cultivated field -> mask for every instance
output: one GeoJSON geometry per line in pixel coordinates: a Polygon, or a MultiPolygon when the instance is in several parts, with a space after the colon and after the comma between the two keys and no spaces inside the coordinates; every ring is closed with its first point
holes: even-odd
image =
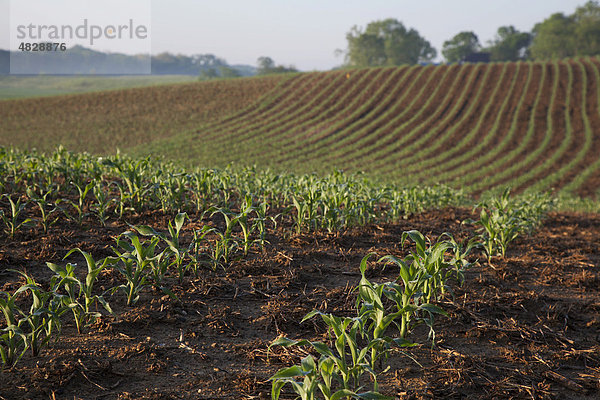
{"type": "Polygon", "coordinates": [[[0,102],[0,155],[0,399],[377,399],[483,398],[594,399],[600,397],[600,222],[598,199],[600,180],[600,60],[579,59],[544,63],[518,63],[361,69],[230,80],[0,102]]]}
{"type": "Polygon", "coordinates": [[[50,150],[61,144],[78,151],[111,152],[117,147],[138,154],[163,155],[190,165],[224,166],[231,162],[285,170],[326,173],[336,168],[348,171],[362,171],[390,182],[397,181],[426,184],[443,183],[477,194],[492,188],[511,186],[515,192],[555,189],[567,194],[595,196],[600,186],[600,138],[593,133],[600,129],[600,61],[591,58],[551,62],[384,68],[308,73],[269,78],[257,78],[115,92],[5,103],[0,108],[0,116],[4,123],[0,130],[0,143],[50,150]]]}
{"type": "Polygon", "coordinates": [[[331,398],[383,399],[388,398],[597,398],[600,388],[600,300],[598,293],[600,250],[599,216],[549,213],[554,201],[541,194],[515,200],[506,193],[478,204],[476,210],[460,207],[471,203],[461,192],[445,187],[381,187],[361,177],[336,173],[327,177],[282,175],[248,169],[183,171],[172,166],[118,156],[99,158],[61,151],[46,155],[2,149],[0,163],[2,175],[0,273],[0,303],[4,316],[0,341],[0,397],[5,398],[231,399],[272,397],[294,398],[293,390],[331,398]]]}
{"type": "Polygon", "coordinates": [[[195,76],[172,75],[150,76],[84,76],[80,77],[60,76],[13,76],[0,76],[0,100],[22,98],[54,96],[58,95],[122,89],[134,87],[141,87],[165,84],[183,83],[198,80],[195,76]]]}

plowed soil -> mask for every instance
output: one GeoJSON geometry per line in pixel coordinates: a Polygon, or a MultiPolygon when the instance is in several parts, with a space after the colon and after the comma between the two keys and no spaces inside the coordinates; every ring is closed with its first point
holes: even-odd
{"type": "MultiPolygon", "coordinates": [[[[319,321],[298,323],[312,309],[352,316],[360,260],[367,254],[406,256],[408,249],[401,249],[401,232],[416,228],[432,239],[447,231],[462,240],[474,233],[460,221],[473,216],[469,210],[451,208],[421,214],[394,224],[368,226],[338,233],[290,234],[289,221],[282,221],[277,230],[270,231],[265,251],[254,250],[249,256],[216,271],[206,270],[198,277],[187,277],[182,285],[170,279],[179,303],[148,288],[134,307],[127,307],[120,292],[109,300],[117,316],[106,316],[82,334],[77,334],[72,321],[66,320],[60,339],[34,359],[28,352],[15,368],[0,373],[0,399],[268,399],[270,391],[269,377],[279,369],[297,363],[303,356],[302,350],[274,348],[268,353],[268,344],[278,336],[326,340],[326,331],[319,321]]],[[[439,303],[450,315],[436,319],[436,341],[433,347],[424,327],[416,327],[410,338],[421,344],[402,353],[394,351],[388,361],[392,367],[380,377],[381,392],[400,399],[471,398],[598,399],[600,395],[600,215],[551,214],[532,237],[524,236],[513,242],[505,259],[494,258],[489,266],[480,253],[472,256],[481,262],[468,271],[465,284],[439,303]]],[[[13,240],[0,239],[0,287],[12,293],[23,281],[8,268],[26,271],[47,288],[50,276],[45,261],[60,263],[67,251],[77,246],[99,258],[110,255],[115,236],[127,229],[125,223],[113,222],[104,229],[87,220],[81,229],[71,224],[55,224],[48,233],[26,229],[13,240]]],[[[131,224],[147,224],[164,231],[169,218],[155,211],[125,218],[131,224]]],[[[371,260],[368,274],[372,281],[394,280],[398,272],[371,260]]],[[[117,273],[106,270],[100,277],[99,288],[121,283],[117,273]]],[[[188,243],[192,229],[200,226],[194,216],[184,227],[183,243],[188,243]]],[[[74,256],[68,260],[77,261],[84,270],[84,261],[74,256]]],[[[283,398],[295,398],[288,390],[283,398]]]]}

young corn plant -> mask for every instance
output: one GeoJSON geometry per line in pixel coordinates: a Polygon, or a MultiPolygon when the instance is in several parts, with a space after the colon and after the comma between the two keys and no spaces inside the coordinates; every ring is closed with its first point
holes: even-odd
{"type": "Polygon", "coordinates": [[[463,286],[465,279],[465,271],[478,262],[471,263],[467,258],[473,249],[476,249],[482,246],[477,237],[471,238],[468,240],[466,244],[457,242],[452,235],[445,233],[441,236],[448,236],[447,240],[453,253],[453,258],[450,264],[453,265],[453,270],[447,272],[446,277],[448,278],[453,274],[459,286],[463,286]]]}
{"type": "Polygon", "coordinates": [[[275,230],[277,227],[277,218],[281,215],[272,216],[268,216],[268,211],[269,205],[267,202],[263,202],[255,208],[256,216],[252,230],[256,230],[258,233],[258,237],[255,242],[259,244],[260,248],[264,250],[265,246],[268,242],[266,239],[266,235],[267,231],[266,226],[267,221],[270,220],[274,226],[275,230]]]}
{"type": "Polygon", "coordinates": [[[402,329],[396,321],[401,319],[411,310],[404,308],[399,308],[394,312],[388,312],[388,308],[384,303],[387,299],[398,302],[398,294],[401,293],[401,288],[393,282],[378,284],[371,283],[366,277],[367,262],[372,253],[363,258],[360,265],[361,279],[358,286],[358,294],[356,302],[356,306],[359,318],[365,322],[365,327],[364,332],[372,344],[371,349],[370,366],[374,370],[375,364],[382,356],[387,357],[388,351],[391,345],[402,347],[407,347],[415,345],[406,339],[406,331],[402,336],[402,329]],[[394,325],[401,331],[401,337],[396,339],[385,336],[385,333],[390,325],[394,325]]]}
{"type": "Polygon", "coordinates": [[[19,309],[18,311],[23,317],[29,328],[24,330],[26,347],[31,349],[34,357],[38,356],[40,351],[43,347],[47,346],[51,339],[60,335],[61,325],[60,317],[70,309],[63,304],[61,296],[53,291],[47,292],[40,288],[33,278],[22,272],[13,270],[15,272],[23,276],[26,280],[26,284],[19,288],[18,292],[30,291],[32,298],[32,303],[28,314],[19,309]]]}
{"type": "Polygon", "coordinates": [[[250,239],[254,226],[250,224],[249,219],[250,214],[256,211],[255,207],[253,207],[252,195],[246,194],[244,199],[240,207],[240,213],[236,215],[233,219],[232,223],[237,223],[240,227],[242,231],[243,237],[242,248],[243,246],[244,255],[247,255],[250,248],[255,241],[250,239]]]}
{"type": "Polygon", "coordinates": [[[83,223],[83,220],[88,214],[84,212],[85,200],[89,192],[95,184],[95,182],[91,181],[83,188],[75,182],[71,182],[72,185],[75,186],[78,192],[78,198],[77,202],[73,202],[72,200],[68,199],[59,199],[56,203],[57,205],[64,202],[70,204],[76,212],[76,216],[73,216],[64,209],[62,211],[68,218],[77,222],[80,227],[83,223]]]}
{"type": "Polygon", "coordinates": [[[379,261],[384,261],[395,264],[400,268],[398,280],[403,284],[399,285],[389,285],[390,291],[386,292],[386,296],[395,302],[397,312],[400,312],[401,321],[399,329],[401,339],[406,339],[409,332],[418,324],[423,322],[430,327],[430,336],[434,335],[433,326],[433,314],[447,315],[447,313],[439,307],[427,302],[423,301],[424,288],[428,277],[424,269],[420,268],[412,259],[406,260],[402,260],[390,255],[381,258],[379,261]]]}
{"type": "Polygon", "coordinates": [[[225,264],[228,264],[231,259],[231,257],[239,247],[238,240],[233,235],[233,230],[238,221],[237,216],[229,211],[221,208],[222,209],[217,209],[212,212],[211,216],[219,212],[223,216],[226,226],[224,231],[222,232],[215,228],[213,231],[216,235],[217,239],[214,244],[211,259],[214,269],[225,264]]]}
{"type": "Polygon", "coordinates": [[[340,399],[344,398],[363,399],[392,399],[377,392],[377,375],[370,365],[368,357],[369,351],[378,341],[372,341],[364,348],[359,346],[359,341],[363,328],[363,321],[359,318],[339,317],[314,311],[305,316],[302,322],[315,316],[320,315],[333,334],[332,340],[335,346],[331,347],[324,343],[305,340],[293,340],[282,337],[274,341],[271,345],[279,345],[284,347],[295,346],[309,346],[318,352],[321,356],[318,366],[310,356],[302,361],[301,365],[283,369],[272,377],[272,399],[276,400],[280,398],[280,393],[285,384],[290,383],[297,394],[303,399],[316,399],[317,388],[326,399],[340,399]],[[361,378],[367,372],[373,379],[373,390],[359,393],[362,389],[361,378]],[[296,381],[295,377],[301,377],[302,381],[296,381]]]}
{"type": "Polygon", "coordinates": [[[63,257],[66,258],[75,252],[79,252],[85,259],[87,264],[87,272],[85,281],[80,280],[75,273],[76,264],[69,263],[63,267],[52,263],[46,262],[47,266],[55,273],[51,280],[51,287],[54,292],[59,293],[63,290],[67,294],[62,296],[63,304],[72,311],[78,332],[82,333],[83,329],[95,322],[102,315],[97,310],[97,303],[100,303],[107,312],[114,314],[108,302],[104,299],[103,295],[93,295],[93,288],[99,274],[106,268],[113,265],[115,259],[107,257],[103,259],[101,263],[97,263],[90,254],[78,248],[74,248],[63,257]]]}
{"type": "Polygon", "coordinates": [[[413,264],[417,269],[422,271],[425,278],[422,282],[421,290],[423,294],[423,299],[427,304],[433,300],[437,300],[439,296],[445,294],[447,290],[446,280],[447,272],[453,268],[452,264],[445,261],[445,253],[453,247],[449,241],[439,241],[432,245],[428,245],[428,241],[418,230],[404,231],[401,239],[403,248],[407,238],[409,238],[414,242],[416,249],[412,251],[405,261],[413,264]]]}
{"type": "Polygon", "coordinates": [[[505,256],[506,250],[509,243],[516,239],[523,229],[522,221],[519,215],[520,212],[515,203],[510,200],[510,190],[506,189],[500,197],[492,199],[491,203],[481,202],[475,208],[481,208],[479,220],[467,219],[464,223],[479,225],[479,236],[488,260],[488,264],[491,264],[492,257],[498,255],[505,256]]]}
{"type": "Polygon", "coordinates": [[[29,188],[27,190],[27,195],[31,201],[35,203],[40,211],[41,217],[40,223],[41,223],[44,233],[47,233],[50,226],[57,222],[58,218],[51,219],[52,214],[58,210],[55,206],[53,209],[52,204],[47,198],[48,196],[55,193],[53,190],[49,190],[44,193],[40,196],[37,195],[33,189],[29,188]],[[51,210],[48,211],[48,208],[52,208],[51,210]]]}
{"type": "Polygon", "coordinates": [[[0,356],[3,366],[13,367],[22,357],[28,349],[27,344],[27,337],[23,329],[26,322],[23,318],[18,318],[20,311],[15,303],[16,297],[25,289],[20,288],[13,294],[6,292],[0,292],[0,307],[3,313],[6,327],[0,330],[0,356]]]}
{"type": "Polygon", "coordinates": [[[303,194],[292,193],[292,199],[293,205],[296,210],[296,215],[293,214],[294,219],[294,223],[297,233],[299,233],[305,228],[309,231],[317,229],[319,225],[318,220],[319,199],[321,198],[321,191],[316,184],[312,184],[303,194]]]}
{"type": "Polygon", "coordinates": [[[177,299],[174,293],[163,284],[164,274],[167,272],[163,258],[164,252],[156,254],[157,246],[160,240],[160,236],[152,236],[150,240],[142,243],[137,235],[132,232],[126,232],[121,235],[130,240],[128,242],[117,237],[117,245],[118,249],[112,248],[117,255],[119,262],[115,263],[115,267],[127,281],[127,283],[112,289],[113,294],[116,290],[121,290],[125,292],[128,306],[134,305],[139,299],[139,295],[142,290],[150,284],[148,280],[153,280],[154,286],[162,291],[173,299],[177,299]]]}
{"type": "Polygon", "coordinates": [[[132,160],[121,159],[115,160],[117,162],[111,162],[111,166],[115,168],[124,185],[117,183],[121,194],[121,203],[122,201],[121,213],[126,206],[130,206],[134,211],[140,211],[144,203],[144,199],[151,190],[150,185],[145,179],[149,173],[150,167],[150,159],[146,158],[136,162],[132,160]]]}
{"type": "Polygon", "coordinates": [[[6,228],[5,232],[8,234],[11,239],[13,239],[16,233],[21,227],[26,226],[31,226],[33,223],[32,219],[26,218],[19,222],[19,218],[21,214],[27,205],[28,202],[22,203],[20,197],[14,202],[9,194],[5,194],[1,196],[8,199],[10,205],[11,215],[9,216],[5,215],[4,211],[0,209],[0,216],[6,228]]]}
{"type": "MultiPolygon", "coordinates": [[[[188,248],[187,253],[191,261],[189,265],[192,269],[195,277],[199,277],[199,271],[201,266],[207,264],[206,259],[210,259],[210,251],[206,249],[209,247],[206,237],[207,234],[214,232],[214,229],[207,225],[204,225],[202,229],[193,231],[193,239],[188,248]]],[[[214,271],[216,269],[215,265],[211,263],[214,271]]]]}
{"type": "Polygon", "coordinates": [[[102,225],[102,226],[106,226],[106,222],[108,219],[109,208],[114,201],[109,195],[107,190],[104,189],[102,182],[99,181],[94,184],[92,191],[95,201],[91,204],[90,208],[94,214],[98,219],[102,225]]]}
{"type": "MultiPolygon", "coordinates": [[[[185,221],[185,219],[189,219],[186,213],[178,213],[174,219],[174,224],[169,220],[168,227],[169,236],[157,232],[152,228],[148,226],[132,226],[136,231],[142,235],[146,236],[157,237],[164,241],[168,247],[164,255],[167,260],[171,258],[173,259],[172,264],[177,269],[179,281],[182,284],[184,276],[187,271],[189,264],[184,263],[188,254],[187,250],[180,245],[179,235],[185,221]]],[[[160,278],[164,276],[163,269],[161,263],[160,259],[163,255],[161,252],[160,258],[151,263],[152,267],[156,266],[159,267],[161,273],[160,278]]],[[[162,288],[162,278],[161,282],[157,282],[162,288]]]]}

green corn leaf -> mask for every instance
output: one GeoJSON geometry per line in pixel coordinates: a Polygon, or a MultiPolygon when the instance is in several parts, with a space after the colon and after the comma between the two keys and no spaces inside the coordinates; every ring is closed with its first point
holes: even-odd
{"type": "Polygon", "coordinates": [[[303,376],[307,375],[312,371],[304,371],[300,366],[296,365],[288,368],[285,368],[279,371],[269,379],[271,380],[291,378],[299,376],[303,376]]]}
{"type": "Polygon", "coordinates": [[[427,311],[431,313],[442,314],[440,315],[448,316],[448,313],[438,306],[435,305],[430,303],[424,303],[419,306],[419,308],[427,311]]]}

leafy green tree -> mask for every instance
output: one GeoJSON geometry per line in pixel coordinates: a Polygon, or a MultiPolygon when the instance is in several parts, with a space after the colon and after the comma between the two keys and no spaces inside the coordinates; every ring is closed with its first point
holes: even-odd
{"type": "Polygon", "coordinates": [[[598,1],[589,1],[582,6],[578,7],[572,17],[575,24],[574,32],[576,40],[575,43],[575,51],[576,55],[584,56],[591,55],[596,55],[600,54],[600,6],[598,1]]]}
{"type": "Polygon", "coordinates": [[[471,54],[479,51],[481,47],[477,35],[471,31],[464,31],[459,33],[449,40],[444,42],[443,46],[442,53],[447,62],[452,63],[461,61],[466,57],[471,54]]]}
{"type": "Polygon", "coordinates": [[[530,54],[533,59],[549,59],[569,57],[575,55],[575,26],[573,18],[566,16],[562,13],[555,13],[542,22],[535,25],[533,31],[534,36],[530,49],[530,54]]]}
{"type": "Polygon", "coordinates": [[[297,72],[297,69],[293,66],[286,67],[282,65],[276,65],[272,58],[263,56],[258,58],[257,63],[257,74],[260,75],[282,73],[297,72]]]}
{"type": "Polygon", "coordinates": [[[425,39],[414,29],[408,29],[399,21],[395,19],[386,19],[369,23],[364,31],[355,25],[346,36],[348,44],[348,49],[346,55],[346,64],[353,66],[376,66],[410,64],[429,61],[436,57],[437,53],[430,43],[425,39]]]}
{"type": "Polygon", "coordinates": [[[525,59],[527,56],[527,50],[531,42],[532,37],[530,33],[526,32],[520,32],[513,26],[503,26],[498,29],[495,39],[489,42],[489,48],[487,49],[491,54],[492,61],[515,61],[525,59]]]}

